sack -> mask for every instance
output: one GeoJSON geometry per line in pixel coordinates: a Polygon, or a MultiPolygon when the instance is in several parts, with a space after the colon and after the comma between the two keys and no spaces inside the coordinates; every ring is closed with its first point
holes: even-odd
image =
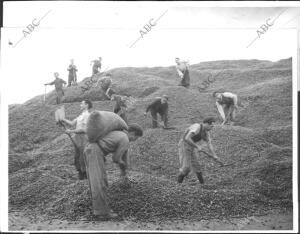
{"type": "Polygon", "coordinates": [[[93,111],[88,118],[87,122],[87,126],[86,133],[88,137],[88,139],[90,143],[94,143],[98,141],[101,138],[109,133],[109,132],[118,130],[122,131],[123,130],[128,130],[128,127],[125,121],[118,115],[112,112],[106,111],[93,111]]]}
{"type": "Polygon", "coordinates": [[[64,105],[60,107],[62,108],[57,109],[55,112],[55,118],[56,122],[58,122],[62,120],[63,119],[65,119],[65,111],[64,106],[64,105]]]}

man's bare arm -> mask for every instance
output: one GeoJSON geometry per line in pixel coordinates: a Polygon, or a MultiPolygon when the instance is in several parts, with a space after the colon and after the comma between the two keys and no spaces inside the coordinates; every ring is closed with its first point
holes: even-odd
{"type": "Polygon", "coordinates": [[[55,80],[49,83],[45,83],[45,85],[54,85],[55,84],[55,80]]]}
{"type": "Polygon", "coordinates": [[[85,130],[81,129],[78,129],[72,130],[69,129],[65,132],[70,133],[82,134],[86,133],[85,130]]]}
{"type": "Polygon", "coordinates": [[[75,119],[71,121],[66,119],[62,119],[62,121],[72,126],[74,126],[76,123],[77,119],[75,119]]]}

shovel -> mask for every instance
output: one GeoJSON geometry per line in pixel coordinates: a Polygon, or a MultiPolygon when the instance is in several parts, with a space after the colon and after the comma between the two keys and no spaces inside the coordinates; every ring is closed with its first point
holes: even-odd
{"type": "MultiPolygon", "coordinates": [[[[55,112],[55,116],[56,124],[64,128],[64,130],[67,130],[65,126],[61,120],[64,119],[65,114],[64,107],[63,105],[62,107],[56,110],[55,112]]],[[[67,134],[72,142],[74,146],[78,151],[79,149],[79,147],[78,147],[73,139],[70,134],[65,132],[65,134],[67,134]]]]}

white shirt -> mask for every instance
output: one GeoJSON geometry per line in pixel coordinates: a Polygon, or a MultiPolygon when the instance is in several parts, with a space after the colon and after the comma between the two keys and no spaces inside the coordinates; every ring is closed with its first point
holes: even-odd
{"type": "Polygon", "coordinates": [[[189,128],[188,131],[192,133],[197,134],[200,132],[201,126],[199,123],[194,123],[196,124],[192,124],[189,128]]]}
{"type": "Polygon", "coordinates": [[[237,95],[229,92],[224,92],[223,95],[225,97],[232,98],[235,106],[237,106],[237,101],[238,101],[237,99],[237,95]]]}
{"type": "Polygon", "coordinates": [[[188,62],[184,61],[180,61],[178,65],[176,65],[176,68],[179,75],[181,77],[183,76],[183,72],[187,69],[189,69],[189,65],[188,62]]]}
{"type": "Polygon", "coordinates": [[[88,111],[89,110],[86,110],[82,112],[76,119],[76,130],[84,130],[84,131],[86,130],[87,122],[88,118],[90,114],[88,111]]]}

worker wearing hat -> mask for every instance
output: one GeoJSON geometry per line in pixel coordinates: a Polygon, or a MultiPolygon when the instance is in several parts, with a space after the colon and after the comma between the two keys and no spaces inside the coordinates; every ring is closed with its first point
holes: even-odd
{"type": "Polygon", "coordinates": [[[168,96],[166,95],[161,96],[163,97],[156,98],[156,100],[151,103],[147,108],[145,113],[143,114],[146,116],[148,111],[150,111],[152,119],[152,124],[153,128],[157,128],[158,124],[157,115],[158,113],[160,115],[164,125],[164,128],[167,128],[168,120],[168,96]]]}

